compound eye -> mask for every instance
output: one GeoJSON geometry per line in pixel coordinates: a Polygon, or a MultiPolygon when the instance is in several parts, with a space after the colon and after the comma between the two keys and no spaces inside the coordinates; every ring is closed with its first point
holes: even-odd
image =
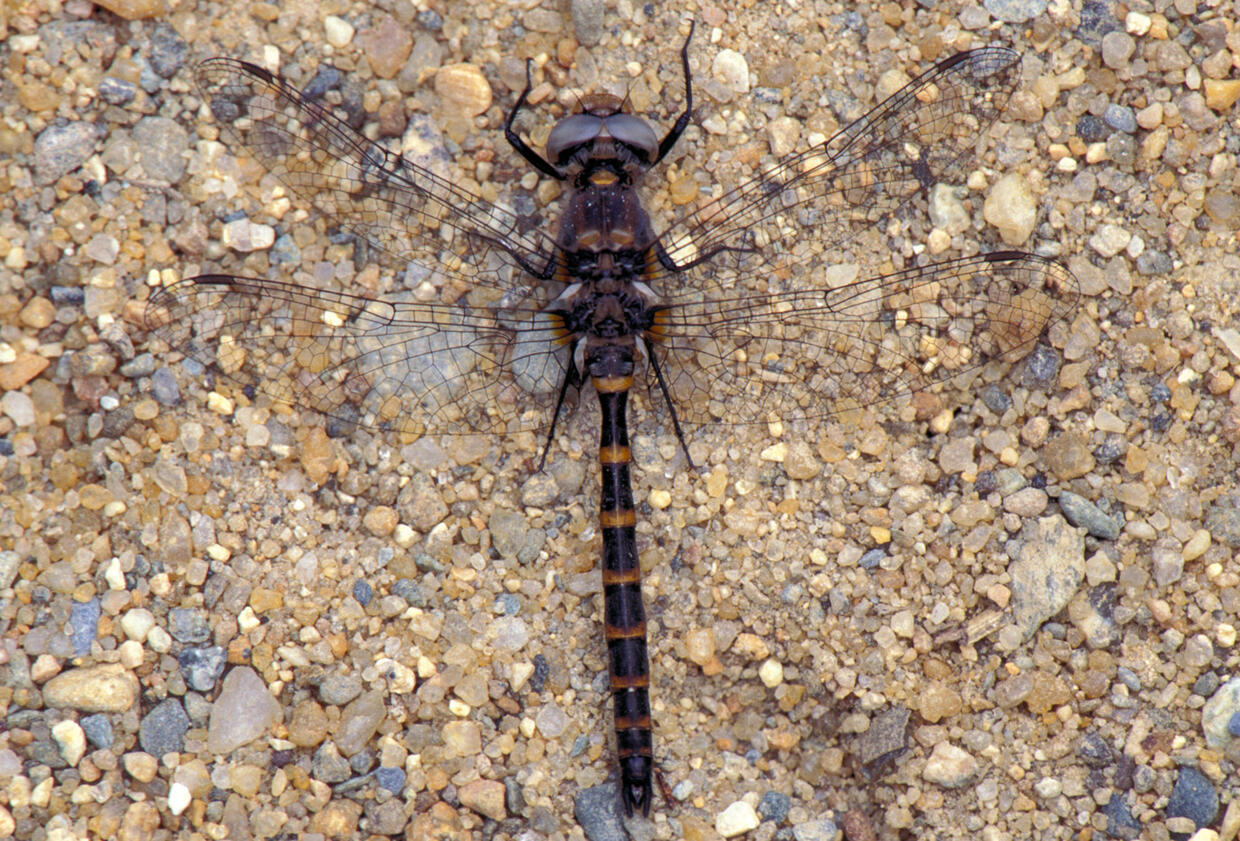
{"type": "Polygon", "coordinates": [[[605,118],[605,129],[610,136],[620,143],[639,152],[646,161],[652,161],[658,152],[659,140],[652,126],[645,120],[632,114],[620,113],[605,118]]]}
{"type": "Polygon", "coordinates": [[[593,140],[599,135],[604,123],[604,119],[588,114],[575,114],[558,121],[549,134],[545,147],[546,155],[557,164],[563,163],[567,152],[593,140]]]}

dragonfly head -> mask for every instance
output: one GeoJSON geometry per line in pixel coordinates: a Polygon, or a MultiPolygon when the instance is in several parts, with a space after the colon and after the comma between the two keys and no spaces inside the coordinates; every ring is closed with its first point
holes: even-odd
{"type": "Polygon", "coordinates": [[[594,95],[583,101],[583,111],[563,118],[553,128],[546,143],[546,154],[555,166],[562,167],[573,162],[601,158],[620,158],[630,160],[639,165],[648,166],[655,161],[659,150],[659,140],[651,124],[642,118],[622,111],[619,100],[608,95],[594,95]]]}

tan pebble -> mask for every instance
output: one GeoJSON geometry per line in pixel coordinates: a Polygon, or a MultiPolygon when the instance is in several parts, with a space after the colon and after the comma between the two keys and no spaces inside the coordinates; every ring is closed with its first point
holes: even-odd
{"type": "Polygon", "coordinates": [[[252,591],[249,604],[256,613],[260,615],[272,610],[279,609],[283,604],[283,596],[278,590],[259,587],[252,591]]]}
{"type": "Polygon", "coordinates": [[[355,29],[349,22],[335,15],[327,15],[324,20],[324,29],[326,39],[331,46],[338,48],[342,48],[348,45],[354,37],[355,29]]]}
{"type": "Polygon", "coordinates": [[[158,416],[159,412],[159,407],[157,402],[149,398],[144,398],[134,404],[134,417],[139,420],[151,420],[158,416]]]}
{"type": "Polygon", "coordinates": [[[699,628],[688,631],[684,637],[686,655],[690,661],[699,666],[704,666],[715,657],[715,642],[713,632],[708,629],[699,628]]]}
{"type": "Polygon", "coordinates": [[[161,0],[101,0],[98,5],[126,20],[136,20],[149,19],[162,16],[166,11],[165,3],[161,0]]]}
{"type": "Polygon", "coordinates": [[[41,684],[60,673],[61,667],[57,658],[49,654],[40,654],[30,668],[29,677],[36,684],[41,684]]]}
{"type": "Polygon", "coordinates": [[[393,533],[393,539],[397,546],[404,549],[410,548],[417,543],[419,536],[417,532],[406,524],[398,523],[393,533]]]}
{"type": "Polygon", "coordinates": [[[1001,584],[995,584],[987,589],[986,594],[987,598],[999,608],[1005,608],[1009,602],[1011,597],[1011,592],[1009,588],[1001,584]]]}
{"type": "Polygon", "coordinates": [[[19,313],[19,319],[23,325],[35,329],[42,329],[50,325],[55,314],[55,307],[50,300],[40,297],[36,297],[31,299],[19,313]]]}
{"type": "Polygon", "coordinates": [[[728,478],[728,473],[727,468],[721,465],[713,469],[707,477],[705,482],[708,495],[712,498],[716,499],[721,497],[726,489],[728,478]]]}
{"type": "Polygon", "coordinates": [[[126,772],[135,780],[145,783],[153,780],[158,768],[158,762],[154,756],[140,751],[125,753],[122,761],[126,772]]]}
{"type": "Polygon", "coordinates": [[[435,89],[438,95],[444,99],[446,105],[455,110],[459,110],[469,117],[476,116],[486,111],[492,101],[492,90],[486,78],[478,68],[468,63],[449,64],[439,69],[435,77],[435,89]]]}
{"type": "Polygon", "coordinates": [[[783,669],[782,665],[778,660],[772,659],[767,659],[759,668],[759,677],[763,684],[768,688],[774,688],[783,682],[783,669]]]}
{"type": "Polygon", "coordinates": [[[1213,110],[1220,112],[1230,109],[1240,98],[1240,79],[1205,79],[1203,86],[1206,105],[1213,110]]]}
{"type": "Polygon", "coordinates": [[[657,510],[664,510],[670,506],[672,499],[670,492],[665,489],[652,489],[648,498],[650,505],[657,510]]]}
{"type": "MultiPolygon", "coordinates": [[[[357,47],[369,58],[372,71],[381,79],[392,79],[399,73],[411,51],[413,40],[407,29],[401,26],[393,19],[385,16],[375,28],[362,30],[357,37],[357,47]]],[[[375,102],[373,107],[367,104],[366,111],[378,111],[379,103],[375,102]]],[[[402,129],[404,122],[402,118],[401,123],[402,129]]]]}
{"type": "Polygon", "coordinates": [[[392,534],[397,524],[398,520],[395,510],[389,506],[379,505],[369,509],[364,516],[363,525],[371,534],[377,537],[384,537],[392,534]]]}
{"type": "Polygon", "coordinates": [[[1144,35],[1150,31],[1151,25],[1151,19],[1148,15],[1135,11],[1129,11],[1125,18],[1125,29],[1128,33],[1139,36],[1144,35]]]}
{"type": "Polygon", "coordinates": [[[13,391],[20,388],[40,374],[51,362],[47,359],[34,353],[20,353],[9,363],[0,365],[0,391],[13,391]]]}
{"type": "Polygon", "coordinates": [[[724,838],[732,838],[749,832],[759,826],[760,819],[753,807],[747,801],[739,800],[734,802],[716,816],[714,828],[716,832],[724,838]]]}
{"type": "Polygon", "coordinates": [[[1220,623],[1216,628],[1216,638],[1221,647],[1229,648],[1236,644],[1237,636],[1237,630],[1235,626],[1229,623],[1220,623]]]}
{"type": "Polygon", "coordinates": [[[300,456],[300,462],[308,477],[316,485],[322,484],[333,471],[336,461],[330,440],[320,426],[315,426],[307,436],[301,447],[300,456]]]}
{"type": "Polygon", "coordinates": [[[325,739],[328,733],[329,723],[325,712],[315,700],[307,698],[300,702],[294,707],[292,716],[288,726],[288,739],[297,747],[315,747],[325,739]]]}
{"type": "Polygon", "coordinates": [[[801,438],[790,444],[785,462],[785,470],[790,478],[798,480],[808,480],[817,476],[821,472],[821,467],[813,455],[809,444],[801,438]]]}
{"type": "Polygon", "coordinates": [[[119,646],[118,651],[119,658],[118,662],[127,669],[135,669],[142,665],[144,661],[144,652],[142,644],[134,640],[127,640],[119,646]]]}
{"type": "Polygon", "coordinates": [[[740,633],[732,646],[733,651],[752,660],[764,659],[770,655],[769,647],[761,638],[751,633],[740,633]]]}
{"type": "Polygon", "coordinates": [[[469,721],[453,721],[445,724],[442,729],[444,746],[448,753],[448,758],[476,756],[481,750],[481,730],[477,722],[469,721]]]}
{"type": "Polygon", "coordinates": [[[112,493],[105,488],[96,484],[86,484],[79,489],[79,497],[82,507],[92,511],[99,510],[112,500],[112,493]]]}
{"type": "Polygon", "coordinates": [[[119,664],[103,664],[70,670],[60,674],[50,680],[43,689],[43,700],[46,706],[70,708],[85,712],[123,712],[129,710],[137,700],[138,680],[119,664]]]}
{"type": "Polygon", "coordinates": [[[1211,544],[1211,536],[1210,532],[1204,529],[1198,529],[1183,547],[1182,554],[1183,560],[1188,561],[1194,560],[1202,556],[1209,548],[1211,544]]]}
{"type": "Polygon", "coordinates": [[[929,425],[931,431],[935,434],[945,434],[950,428],[954,415],[954,413],[949,409],[940,412],[932,418],[929,425]]]}
{"type": "Polygon", "coordinates": [[[1146,603],[1147,607],[1150,611],[1151,617],[1160,624],[1165,625],[1171,621],[1173,616],[1170,606],[1165,600],[1159,599],[1149,599],[1146,603]]]}
{"type": "Polygon", "coordinates": [[[503,783],[494,780],[478,779],[465,784],[458,791],[458,796],[462,805],[482,815],[495,821],[503,821],[507,816],[505,803],[506,791],[503,783]]]}
{"type": "Polygon", "coordinates": [[[845,458],[846,454],[842,448],[836,444],[828,441],[818,443],[817,450],[819,457],[829,464],[837,464],[845,458]]]}
{"type": "Polygon", "coordinates": [[[761,460],[781,463],[786,459],[788,451],[788,445],[783,441],[762,450],[759,455],[761,460]]]}
{"type": "Polygon", "coordinates": [[[235,402],[213,391],[208,394],[208,398],[207,405],[210,410],[218,414],[225,415],[230,415],[234,410],[235,402]]]}
{"type": "Polygon", "coordinates": [[[1009,173],[993,185],[983,204],[983,215],[987,222],[998,230],[1005,243],[1015,246],[1023,244],[1032,232],[1037,219],[1037,208],[1036,201],[1025,177],[1018,173],[1009,173]]]}
{"type": "Polygon", "coordinates": [[[869,429],[857,446],[863,455],[876,456],[884,454],[889,444],[889,436],[883,428],[876,426],[869,429]]]}
{"type": "Polygon", "coordinates": [[[680,205],[688,204],[697,198],[699,191],[699,186],[692,176],[686,175],[674,180],[671,184],[669,190],[673,204],[680,205]]]}
{"type": "Polygon", "coordinates": [[[250,764],[240,764],[230,768],[229,783],[233,791],[245,798],[251,798],[257,795],[260,788],[263,775],[263,769],[256,765],[250,764]]]}
{"type": "Polygon", "coordinates": [[[1164,112],[1162,103],[1156,102],[1136,112],[1136,119],[1139,127],[1148,131],[1156,128],[1162,123],[1164,112]]]}
{"type": "Polygon", "coordinates": [[[967,784],[977,772],[977,761],[964,750],[947,742],[939,742],[934,748],[923,768],[922,775],[925,780],[946,788],[959,788],[967,784]]]}
{"type": "Polygon", "coordinates": [[[885,545],[891,542],[892,536],[890,529],[879,526],[872,526],[869,531],[872,539],[876,545],[885,545]]]}
{"type": "Polygon", "coordinates": [[[921,694],[919,711],[922,717],[928,722],[932,724],[959,714],[963,706],[961,697],[955,690],[941,683],[934,683],[924,689],[921,694]]]}

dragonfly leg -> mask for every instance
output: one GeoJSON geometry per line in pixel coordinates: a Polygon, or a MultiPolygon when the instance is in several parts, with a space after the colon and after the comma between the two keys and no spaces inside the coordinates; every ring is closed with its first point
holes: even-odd
{"type": "Polygon", "coordinates": [[[504,126],[504,135],[507,142],[529,163],[543,174],[557,180],[564,180],[565,176],[521,139],[514,127],[515,120],[518,113],[525,105],[532,86],[530,72],[530,60],[527,59],[525,66],[526,76],[526,83],[516,103],[505,119],[504,126]]]}
{"type": "Polygon", "coordinates": [[[655,352],[654,343],[649,339],[645,339],[646,355],[651,368],[654,372],[661,392],[671,418],[674,430],[690,469],[697,469],[688,451],[685,437],[682,431],[677,413],[655,352]]]}
{"type": "Polygon", "coordinates": [[[671,128],[660,142],[658,153],[651,165],[657,164],[670,152],[687,127],[692,116],[692,83],[688,57],[688,51],[695,27],[695,22],[691,22],[690,31],[681,49],[681,58],[683,73],[685,80],[685,108],[671,128]]]}

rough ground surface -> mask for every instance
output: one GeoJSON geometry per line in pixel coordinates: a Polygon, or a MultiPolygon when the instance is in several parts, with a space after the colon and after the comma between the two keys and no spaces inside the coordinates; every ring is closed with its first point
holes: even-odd
{"type": "Polygon", "coordinates": [[[221,391],[146,335],[141,316],[151,286],[206,270],[347,284],[364,269],[306,205],[212,142],[219,134],[190,83],[194,63],[220,53],[274,64],[301,86],[327,61],[340,71],[372,135],[421,137],[419,151],[446,155],[462,184],[540,208],[557,195],[506,148],[499,130],[532,55],[538,83],[527,124],[536,143],[580,91],[627,92],[635,111],[663,116],[681,106],[677,48],[695,18],[696,125],[650,185],[650,206],[661,219],[770,163],[771,146],[793,148],[858,116],[898,80],[961,48],[1003,42],[1024,53],[1023,85],[984,146],[976,172],[933,224],[924,200],[841,255],[877,272],[920,259],[1014,246],[1063,259],[1082,282],[1080,309],[1030,360],[937,396],[934,413],[903,400],[813,426],[721,427],[691,442],[699,473],[687,471],[671,430],[640,422],[634,431],[639,526],[651,635],[656,752],[674,800],[629,825],[635,837],[872,838],[1166,838],[1207,825],[1236,837],[1240,704],[1236,627],[1240,604],[1240,256],[1240,28],[1235,3],[1209,2],[765,3],[663,9],[626,2],[522,3],[183,3],[36,1],[9,7],[0,48],[0,707],[0,835],[22,838],[612,838],[619,830],[614,798],[585,791],[614,776],[599,596],[595,431],[588,411],[565,427],[540,475],[535,438],[328,439],[317,420],[221,391]]]}

